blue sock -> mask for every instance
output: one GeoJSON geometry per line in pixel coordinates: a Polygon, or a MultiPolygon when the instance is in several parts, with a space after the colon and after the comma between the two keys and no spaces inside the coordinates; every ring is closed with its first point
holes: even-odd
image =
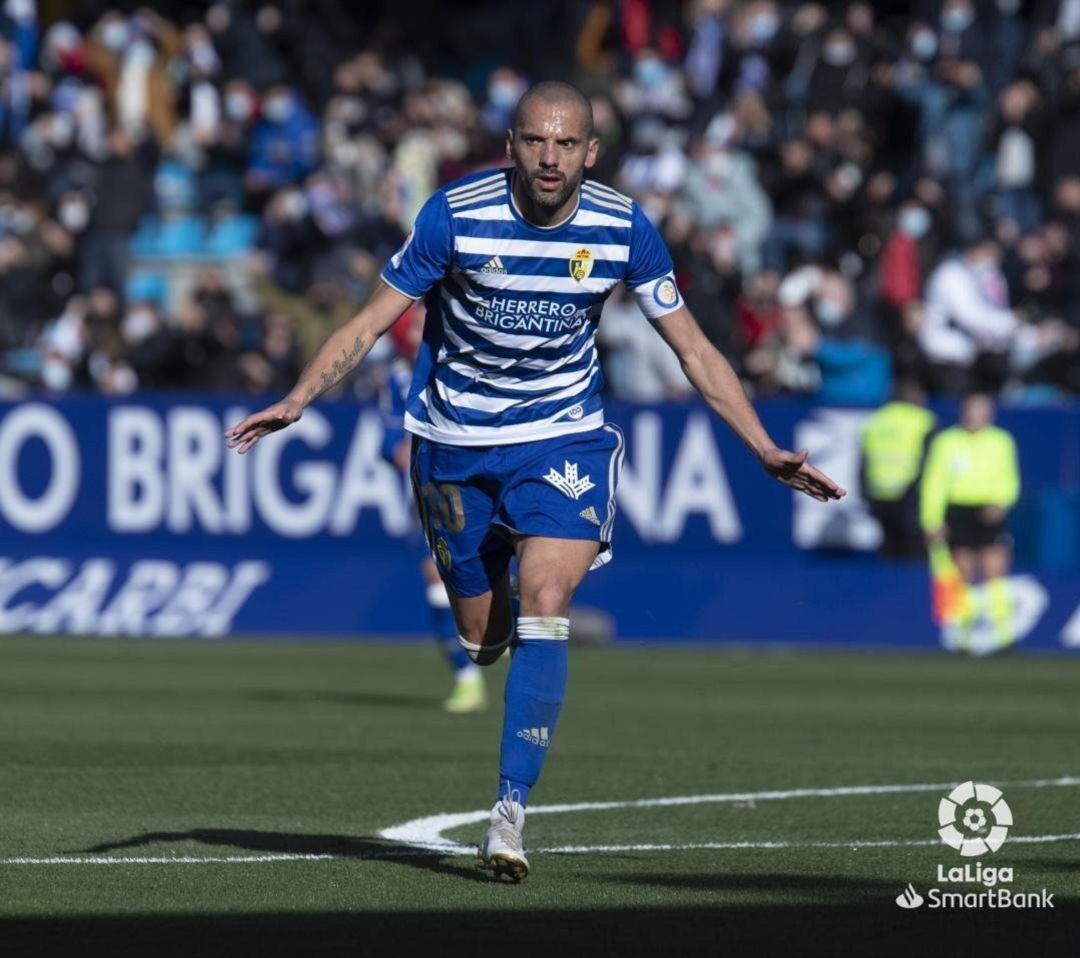
{"type": "Polygon", "coordinates": [[[529,792],[537,781],[553,735],[565,692],[567,678],[569,619],[556,617],[518,617],[517,634],[505,690],[505,709],[500,755],[499,798],[516,791],[515,798],[523,805],[527,804],[529,792]]]}
{"type": "Polygon", "coordinates": [[[441,584],[428,585],[426,595],[435,639],[448,664],[455,673],[471,670],[475,667],[465,650],[459,645],[457,627],[445,589],[441,584]]]}

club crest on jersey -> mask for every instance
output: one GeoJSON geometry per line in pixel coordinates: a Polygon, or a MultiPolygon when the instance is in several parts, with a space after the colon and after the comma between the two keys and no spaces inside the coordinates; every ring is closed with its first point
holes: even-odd
{"type": "Polygon", "coordinates": [[[579,464],[564,461],[564,472],[560,473],[553,466],[543,478],[566,496],[575,500],[579,499],[581,495],[596,487],[589,475],[579,476],[579,464]]]}
{"type": "Polygon", "coordinates": [[[571,277],[580,284],[584,282],[590,275],[593,267],[593,258],[590,248],[582,247],[577,250],[569,262],[569,268],[571,277]]]}

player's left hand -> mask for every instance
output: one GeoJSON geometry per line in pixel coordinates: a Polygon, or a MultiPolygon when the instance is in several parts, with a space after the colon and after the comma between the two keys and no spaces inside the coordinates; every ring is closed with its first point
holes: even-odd
{"type": "Polygon", "coordinates": [[[224,435],[230,449],[236,449],[238,453],[245,454],[263,437],[288,426],[301,418],[303,407],[286,399],[249,416],[226,431],[224,435]]]}
{"type": "Polygon", "coordinates": [[[808,449],[792,452],[773,447],[762,452],[761,461],[766,472],[778,481],[819,501],[839,500],[846,495],[846,491],[823,473],[808,463],[808,449]]]}

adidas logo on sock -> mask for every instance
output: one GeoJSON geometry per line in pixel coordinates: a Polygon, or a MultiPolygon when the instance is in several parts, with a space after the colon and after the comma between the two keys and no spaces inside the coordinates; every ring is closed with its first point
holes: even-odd
{"type": "Polygon", "coordinates": [[[542,728],[521,729],[516,733],[517,737],[540,747],[547,747],[549,744],[549,731],[548,727],[540,727],[542,728]]]}
{"type": "Polygon", "coordinates": [[[490,273],[505,274],[508,272],[503,265],[499,256],[494,256],[478,271],[482,273],[490,273]]]}
{"type": "Polygon", "coordinates": [[[579,512],[580,517],[597,526],[600,526],[601,524],[595,509],[592,505],[579,512]]]}

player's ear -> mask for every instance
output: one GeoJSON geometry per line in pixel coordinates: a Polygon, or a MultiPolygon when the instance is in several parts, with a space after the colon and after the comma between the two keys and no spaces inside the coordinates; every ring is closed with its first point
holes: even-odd
{"type": "Polygon", "coordinates": [[[506,136],[506,142],[505,151],[506,159],[513,161],[513,130],[508,128],[506,136]]]}
{"type": "Polygon", "coordinates": [[[588,143],[586,155],[584,164],[585,168],[591,168],[597,160],[599,147],[600,142],[598,138],[591,138],[588,143]]]}

